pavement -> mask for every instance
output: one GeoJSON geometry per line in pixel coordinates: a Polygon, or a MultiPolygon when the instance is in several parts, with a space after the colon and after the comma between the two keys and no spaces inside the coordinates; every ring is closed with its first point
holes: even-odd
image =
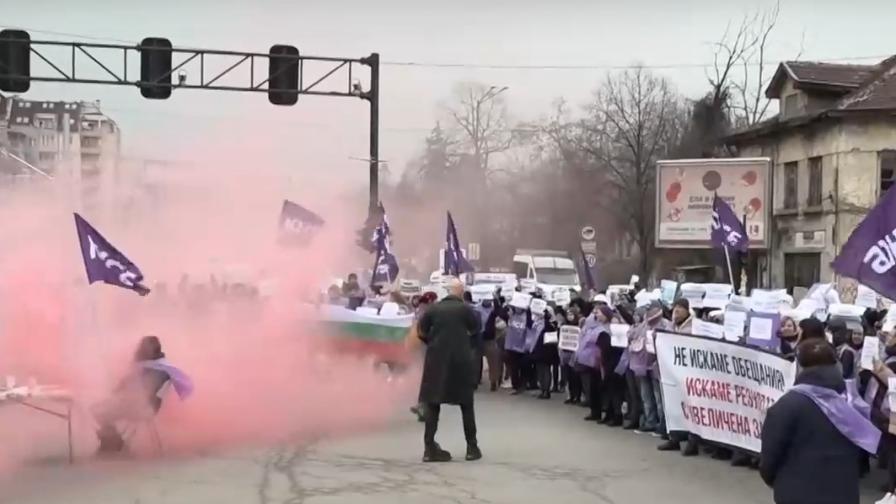
{"type": "MultiPolygon", "coordinates": [[[[442,446],[455,454],[455,462],[443,464],[422,464],[422,425],[403,411],[385,428],[345,438],[322,440],[300,446],[281,446],[267,450],[213,455],[187,460],[166,460],[119,462],[113,468],[98,462],[83,462],[70,467],[58,463],[32,467],[3,484],[0,502],[20,504],[186,504],[203,503],[226,504],[412,504],[507,504],[587,502],[609,504],[771,504],[771,493],[754,470],[730,467],[728,463],[711,460],[708,456],[689,458],[656,451],[657,438],[583,421],[585,409],[563,405],[559,396],[548,402],[527,397],[485,392],[477,394],[477,417],[484,460],[463,462],[464,444],[459,408],[444,406],[438,439],[442,446]]],[[[870,488],[862,503],[872,503],[881,495],[870,488]]],[[[873,476],[878,484],[882,475],[873,476]]]]}

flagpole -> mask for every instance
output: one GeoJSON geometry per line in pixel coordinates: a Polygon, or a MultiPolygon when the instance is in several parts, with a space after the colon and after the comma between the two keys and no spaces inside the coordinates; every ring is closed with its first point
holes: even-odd
{"type": "Polygon", "coordinates": [[[724,248],[727,268],[729,276],[729,280],[731,284],[734,290],[734,281],[732,267],[730,259],[729,248],[726,244],[724,248]]]}

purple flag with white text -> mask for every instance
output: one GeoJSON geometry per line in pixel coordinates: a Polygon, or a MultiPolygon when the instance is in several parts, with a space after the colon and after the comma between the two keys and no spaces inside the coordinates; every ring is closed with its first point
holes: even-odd
{"type": "Polygon", "coordinates": [[[281,242],[285,243],[303,245],[308,244],[316,232],[324,225],[324,221],[320,216],[298,204],[288,200],[284,200],[281,211],[279,222],[281,242]]]}
{"type": "Polygon", "coordinates": [[[838,255],[831,264],[834,271],[843,276],[851,278],[872,289],[888,299],[896,298],[896,191],[889,190],[852,233],[838,255]]]}
{"type": "Polygon", "coordinates": [[[85,265],[89,284],[101,282],[135,291],[141,295],[149,294],[149,289],[142,285],[143,275],[138,267],[110,243],[80,215],[75,212],[74,216],[82,255],[85,265]]]}
{"type": "Polygon", "coordinates": [[[399,270],[398,262],[395,256],[391,251],[391,246],[386,225],[382,224],[376,228],[375,234],[376,250],[376,257],[371,280],[371,285],[386,284],[394,282],[398,276],[399,270]]]}
{"type": "Polygon", "coordinates": [[[447,212],[447,219],[446,242],[444,264],[444,274],[454,276],[459,276],[464,273],[474,272],[475,270],[462,253],[454,221],[450,212],[447,212]]]}
{"type": "Polygon", "coordinates": [[[713,245],[720,248],[727,247],[742,252],[747,252],[749,248],[749,238],[741,220],[735,214],[730,205],[716,195],[714,195],[713,206],[711,237],[713,245]]]}

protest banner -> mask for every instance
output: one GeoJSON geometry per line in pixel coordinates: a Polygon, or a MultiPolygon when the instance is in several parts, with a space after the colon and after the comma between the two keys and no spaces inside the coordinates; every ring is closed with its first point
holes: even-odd
{"type": "Polygon", "coordinates": [[[577,351],[581,330],[580,328],[573,326],[561,326],[559,333],[559,349],[573,352],[577,351]]]}
{"type": "Polygon", "coordinates": [[[757,453],[761,451],[761,432],[766,410],[779,399],[793,383],[793,364],[782,357],[750,347],[696,336],[663,332],[657,334],[656,351],[661,375],[667,427],[669,431],[686,431],[697,435],[704,439],[757,453]]]}

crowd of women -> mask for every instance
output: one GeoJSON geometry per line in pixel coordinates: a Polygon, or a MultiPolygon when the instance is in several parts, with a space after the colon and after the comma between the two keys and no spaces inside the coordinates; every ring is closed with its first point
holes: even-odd
{"type": "MultiPolygon", "coordinates": [[[[679,451],[684,456],[696,456],[703,452],[718,460],[730,460],[733,466],[759,468],[759,455],[704,441],[694,434],[666,431],[663,397],[653,338],[657,331],[691,334],[694,319],[711,320],[709,310],[692,310],[687,299],[681,298],[666,306],[658,300],[636,307],[633,297],[625,297],[613,304],[603,293],[589,301],[576,296],[567,307],[550,307],[542,311],[513,306],[499,291],[492,299],[476,302],[468,295],[465,300],[480,314],[483,328],[471,343],[480,358],[480,383],[485,382],[491,391],[509,387],[513,395],[532,393],[539,399],[546,400],[559,393],[565,394],[565,404],[587,409],[586,421],[646,434],[663,439],[657,448],[662,451],[679,451]],[[564,325],[579,328],[580,338],[577,351],[562,350],[554,336],[564,325]],[[612,345],[611,323],[628,324],[627,346],[612,345]],[[483,357],[489,366],[487,376],[483,377],[483,357]]],[[[781,320],[778,353],[793,362],[799,342],[816,339],[830,341],[835,350],[844,379],[854,380],[860,393],[872,408],[871,421],[885,434],[877,459],[879,467],[888,470],[887,492],[894,492],[896,485],[896,416],[891,420],[887,398],[888,378],[896,376],[896,323],[885,322],[884,312],[868,310],[862,320],[856,323],[833,320],[825,322],[813,317],[798,320],[784,315],[781,320]],[[860,365],[861,350],[866,335],[878,335],[884,349],[873,370],[863,370],[860,365]]],[[[425,295],[415,301],[418,314],[435,300],[435,295],[425,295]]],[[[864,474],[870,470],[870,459],[866,456],[857,462],[864,474]]]]}

